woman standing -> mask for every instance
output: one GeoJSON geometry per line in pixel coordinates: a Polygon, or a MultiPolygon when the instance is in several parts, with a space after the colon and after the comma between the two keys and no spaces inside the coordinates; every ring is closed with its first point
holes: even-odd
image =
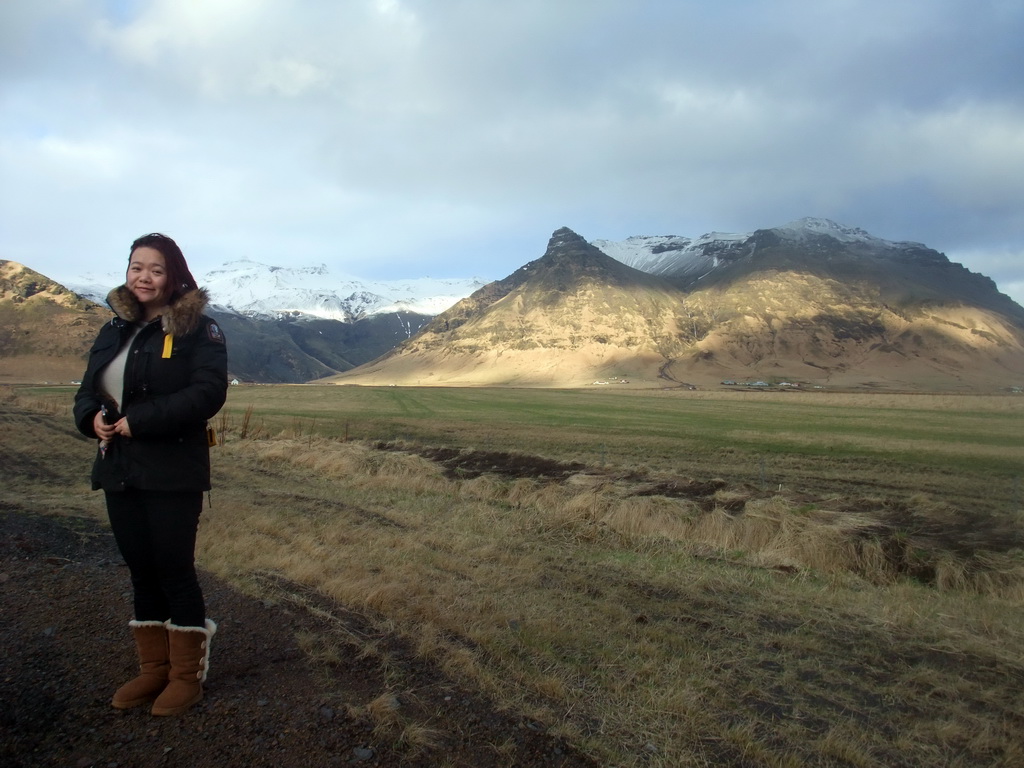
{"type": "Polygon", "coordinates": [[[91,476],[93,489],[103,489],[114,538],[130,570],[134,596],[134,619],[129,622],[139,655],[141,674],[116,691],[111,704],[120,710],[153,702],[152,715],[179,715],[201,699],[215,624],[206,617],[204,600],[194,567],[194,550],[204,491],[211,489],[207,423],[225,403],[227,390],[227,356],[224,336],[218,324],[203,313],[209,297],[197,285],[176,242],[162,234],[148,234],[132,243],[125,284],[112,290],[106,299],[116,316],[102,328],[90,352],[87,368],[75,398],[74,417],[79,431],[100,441],[91,476]]]}

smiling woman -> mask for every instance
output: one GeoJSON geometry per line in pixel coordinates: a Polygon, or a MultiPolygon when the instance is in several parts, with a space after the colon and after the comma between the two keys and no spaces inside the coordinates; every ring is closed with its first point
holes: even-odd
{"type": "Polygon", "coordinates": [[[171,238],[155,233],[138,238],[133,244],[126,279],[126,287],[139,303],[143,310],[143,320],[150,321],[163,314],[163,310],[186,293],[197,290],[198,286],[188,267],[181,250],[171,238]]]}
{"type": "Polygon", "coordinates": [[[103,489],[112,530],[129,569],[134,592],[134,619],[129,622],[139,654],[141,674],[115,692],[111,705],[121,710],[152,702],[152,715],[179,715],[201,699],[215,624],[206,618],[204,597],[194,567],[195,540],[205,491],[211,489],[207,423],[225,403],[227,385],[227,361],[224,337],[218,325],[203,313],[207,302],[206,292],[198,288],[179,247],[171,238],[155,233],[141,237],[132,244],[125,284],[109,292],[108,302],[117,315],[102,328],[90,352],[88,366],[75,398],[74,417],[80,432],[99,441],[92,473],[92,489],[103,489]]]}
{"type": "Polygon", "coordinates": [[[144,312],[144,319],[149,321],[161,315],[167,305],[170,293],[164,256],[152,247],[140,247],[133,251],[126,278],[126,286],[138,301],[144,312]]]}

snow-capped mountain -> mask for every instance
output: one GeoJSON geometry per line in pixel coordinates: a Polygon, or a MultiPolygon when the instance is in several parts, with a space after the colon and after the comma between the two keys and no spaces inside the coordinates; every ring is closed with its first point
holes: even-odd
{"type": "Polygon", "coordinates": [[[725,249],[732,248],[748,239],[751,235],[712,232],[695,239],[682,236],[634,236],[622,241],[594,240],[592,244],[609,256],[631,267],[655,275],[683,275],[697,277],[713,269],[718,263],[716,254],[725,249]]]}
{"type": "Polygon", "coordinates": [[[264,316],[296,315],[351,322],[374,315],[398,312],[413,312],[430,316],[438,314],[485,284],[479,278],[459,279],[439,279],[425,278],[383,281],[362,280],[348,275],[332,275],[326,266],[290,268],[271,266],[245,259],[229,263],[206,274],[201,282],[210,291],[212,303],[246,314],[264,316]]]}
{"type": "MultiPolygon", "coordinates": [[[[346,274],[332,274],[325,265],[306,267],[279,267],[243,259],[231,262],[197,277],[198,283],[209,291],[212,304],[216,307],[255,317],[277,317],[286,316],[325,319],[352,322],[375,315],[399,312],[409,312],[432,316],[438,314],[484,285],[485,281],[478,278],[456,279],[439,279],[427,278],[381,281],[362,280],[346,274]]],[[[70,290],[103,304],[110,288],[124,281],[123,274],[87,274],[64,283],[70,290]]]]}
{"type": "MultiPolygon", "coordinates": [[[[405,312],[436,316],[490,282],[481,278],[451,279],[362,280],[347,274],[333,274],[326,266],[280,267],[241,258],[197,277],[200,284],[209,290],[214,308],[262,318],[327,319],[350,323],[376,316],[405,312]]],[[[767,248],[788,244],[805,251],[810,246],[850,248],[888,258],[933,258],[944,262],[946,258],[918,243],[885,241],[857,227],[847,227],[823,218],[804,218],[782,226],[745,233],[712,232],[696,238],[674,235],[657,236],[639,235],[620,241],[597,239],[591,243],[613,259],[636,269],[690,286],[712,279],[726,267],[767,248]]],[[[102,304],[110,288],[124,280],[123,274],[85,275],[63,283],[67,288],[102,304]]]]}
{"type": "MultiPolygon", "coordinates": [[[[795,241],[804,241],[811,237],[818,236],[825,236],[844,243],[884,244],[889,242],[870,234],[861,228],[845,226],[824,218],[805,217],[782,226],[770,229],[784,239],[795,241]]],[[[922,245],[917,242],[912,245],[922,245]]]]}
{"type": "Polygon", "coordinates": [[[878,238],[859,228],[844,226],[828,219],[806,217],[775,228],[745,233],[730,233],[712,232],[695,239],[681,236],[634,236],[622,241],[594,240],[593,244],[608,255],[629,266],[655,275],[699,279],[721,265],[723,258],[736,259],[740,251],[751,252],[757,247],[756,235],[763,232],[771,233],[780,240],[802,245],[816,238],[827,238],[846,245],[859,244],[874,248],[904,250],[908,248],[923,249],[923,244],[907,242],[891,242],[878,238]]]}

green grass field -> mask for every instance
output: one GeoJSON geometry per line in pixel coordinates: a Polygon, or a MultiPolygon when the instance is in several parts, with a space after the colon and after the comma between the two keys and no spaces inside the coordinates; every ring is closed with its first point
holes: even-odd
{"type": "Polygon", "coordinates": [[[248,406],[253,408],[253,422],[269,434],[290,433],[385,441],[400,440],[427,444],[534,454],[561,460],[695,476],[721,476],[730,480],[808,486],[816,491],[881,488],[894,491],[935,493],[976,509],[1007,511],[1021,502],[1021,476],[1024,470],[1024,397],[909,396],[665,391],[589,391],[421,388],[295,387],[232,387],[226,412],[236,424],[248,406]]]}

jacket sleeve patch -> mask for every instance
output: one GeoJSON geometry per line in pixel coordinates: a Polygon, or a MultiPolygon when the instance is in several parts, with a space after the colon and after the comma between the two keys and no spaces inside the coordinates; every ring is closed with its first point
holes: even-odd
{"type": "Polygon", "coordinates": [[[219,326],[216,322],[210,322],[207,326],[208,335],[210,340],[217,343],[224,344],[225,342],[224,336],[219,326]]]}

